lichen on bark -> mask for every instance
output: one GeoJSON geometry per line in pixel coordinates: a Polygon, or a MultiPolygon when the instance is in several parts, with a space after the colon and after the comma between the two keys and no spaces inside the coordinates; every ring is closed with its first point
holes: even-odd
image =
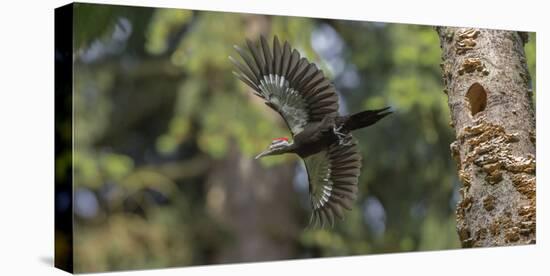
{"type": "Polygon", "coordinates": [[[460,190],[461,198],[457,206],[457,232],[464,247],[477,247],[536,243],[536,214],[535,171],[536,167],[535,148],[535,119],[529,83],[530,79],[524,52],[525,34],[512,31],[493,30],[469,28],[437,27],[442,49],[442,61],[441,66],[443,73],[444,91],[448,96],[448,102],[452,119],[450,125],[455,128],[457,139],[451,145],[451,154],[457,163],[458,175],[462,185],[460,190]]]}

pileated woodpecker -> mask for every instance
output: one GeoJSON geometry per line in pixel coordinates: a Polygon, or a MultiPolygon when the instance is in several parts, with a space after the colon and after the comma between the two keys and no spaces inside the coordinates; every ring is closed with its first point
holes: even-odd
{"type": "Polygon", "coordinates": [[[283,118],[292,133],[293,141],[289,142],[287,138],[275,138],[267,149],[258,155],[256,159],[266,156],[293,153],[299,155],[304,161],[308,175],[310,199],[313,210],[309,223],[323,227],[327,222],[334,226],[334,216],[343,219],[343,209],[351,210],[352,201],[356,199],[358,179],[361,167],[361,158],[356,139],[352,136],[351,131],[372,125],[390,113],[389,107],[376,110],[363,111],[352,115],[340,116],[338,110],[338,98],[333,84],[316,65],[304,58],[285,41],[282,47],[276,35],[274,38],[272,50],[262,35],[258,46],[247,40],[248,52],[237,45],[233,46],[245,62],[243,63],[229,57],[237,70],[233,72],[235,76],[252,88],[255,94],[265,100],[265,104],[279,113],[283,118]]]}

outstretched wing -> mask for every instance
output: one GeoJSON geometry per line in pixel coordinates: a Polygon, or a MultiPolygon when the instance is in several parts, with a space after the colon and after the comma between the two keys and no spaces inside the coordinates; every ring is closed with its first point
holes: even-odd
{"type": "Polygon", "coordinates": [[[234,73],[239,79],[255,90],[255,94],[265,100],[267,105],[279,113],[287,124],[293,135],[295,135],[303,130],[305,125],[314,121],[321,121],[326,115],[338,115],[338,99],[333,85],[329,79],[324,76],[323,72],[305,58],[301,57],[296,49],[292,49],[286,40],[282,48],[276,35],[274,38],[272,51],[265,38],[261,36],[259,45],[255,45],[247,39],[248,52],[236,45],[235,48],[242,58],[244,63],[238,61],[231,57],[229,57],[237,69],[234,73]]]}
{"type": "Polygon", "coordinates": [[[343,209],[351,210],[352,201],[356,199],[357,191],[357,185],[361,167],[361,157],[356,141],[349,133],[346,144],[341,145],[336,142],[330,145],[327,149],[303,159],[308,173],[310,198],[313,210],[310,220],[310,225],[317,225],[318,222],[322,227],[326,223],[334,224],[334,217],[343,218],[343,209]]]}

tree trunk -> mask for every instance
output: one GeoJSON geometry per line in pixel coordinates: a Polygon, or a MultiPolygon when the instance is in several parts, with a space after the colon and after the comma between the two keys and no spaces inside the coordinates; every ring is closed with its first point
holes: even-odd
{"type": "MultiPolygon", "coordinates": [[[[219,250],[215,257],[214,263],[248,262],[267,261],[288,258],[295,255],[294,241],[302,229],[296,216],[297,197],[292,185],[295,171],[295,164],[284,164],[268,168],[261,166],[259,162],[248,156],[243,156],[234,141],[230,141],[230,147],[225,158],[214,165],[212,170],[207,179],[207,198],[208,210],[214,218],[227,225],[231,236],[231,242],[219,250]]],[[[271,27],[270,17],[259,15],[245,16],[247,22],[245,32],[248,38],[255,40],[261,34],[267,35],[271,27]]],[[[212,91],[222,91],[221,87],[212,91]]],[[[265,106],[261,100],[260,105],[265,106]]]]}
{"type": "Polygon", "coordinates": [[[216,254],[214,263],[251,262],[285,259],[295,255],[293,242],[302,229],[299,225],[296,214],[297,198],[292,185],[295,169],[295,164],[286,164],[267,168],[263,167],[253,158],[242,156],[237,146],[233,144],[225,159],[218,162],[214,167],[207,180],[207,208],[212,217],[229,227],[231,241],[222,247],[216,254]]]}
{"type": "Polygon", "coordinates": [[[456,129],[456,140],[450,146],[452,155],[457,163],[459,179],[463,182],[460,190],[461,198],[456,209],[457,221],[457,230],[463,247],[478,247],[535,243],[536,208],[535,201],[535,121],[531,93],[529,88],[530,78],[527,68],[523,45],[527,39],[526,34],[518,32],[467,28],[440,27],[436,28],[439,35],[442,49],[442,66],[444,83],[452,119],[451,125],[456,129]]]}

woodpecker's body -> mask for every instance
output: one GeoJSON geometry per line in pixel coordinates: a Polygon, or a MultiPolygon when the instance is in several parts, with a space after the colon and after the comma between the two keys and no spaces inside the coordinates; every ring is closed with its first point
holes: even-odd
{"type": "Polygon", "coordinates": [[[229,57],[238,69],[235,75],[254,90],[256,95],[266,100],[266,104],[282,116],[293,134],[293,142],[289,143],[287,138],[275,139],[267,150],[256,157],[289,153],[295,153],[303,159],[308,173],[310,195],[313,211],[310,223],[318,221],[322,226],[327,221],[334,222],[334,216],[342,218],[342,208],[351,209],[351,201],[356,198],[358,178],[361,166],[361,158],[356,142],[350,131],[372,125],[391,112],[385,112],[388,108],[361,112],[346,116],[340,116],[338,112],[338,99],[333,85],[315,65],[299,55],[296,49],[292,50],[286,41],[282,48],[275,36],[272,52],[264,37],[261,37],[259,48],[247,40],[249,54],[239,47],[235,46],[245,63],[241,63],[229,57]]]}

